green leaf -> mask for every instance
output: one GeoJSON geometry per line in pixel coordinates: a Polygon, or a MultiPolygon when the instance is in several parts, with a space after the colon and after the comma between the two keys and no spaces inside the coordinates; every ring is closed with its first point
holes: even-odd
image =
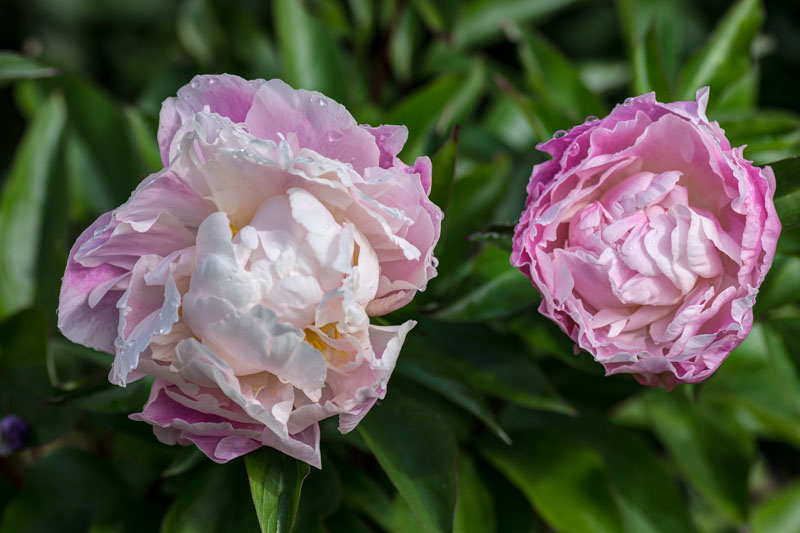
{"type": "Polygon", "coordinates": [[[641,94],[655,91],[658,99],[665,102],[673,101],[672,90],[666,74],[657,33],[657,26],[653,24],[645,37],[636,41],[633,48],[633,86],[634,94],[641,94]]]}
{"type": "MultiPolygon", "coordinates": [[[[147,171],[143,162],[134,147],[128,120],[118,103],[96,87],[76,77],[67,77],[63,83],[70,119],[69,123],[82,138],[84,146],[100,174],[102,189],[101,195],[109,195],[115,206],[124,203],[147,171]]],[[[94,183],[84,186],[89,190],[94,183]]]]}
{"type": "Polygon", "coordinates": [[[751,66],[751,53],[752,41],[760,28],[763,20],[763,7],[760,0],[738,0],[728,11],[704,46],[689,60],[680,76],[678,94],[679,98],[692,99],[699,88],[710,85],[714,91],[723,91],[727,85],[741,77],[751,66]]]}
{"type": "Polygon", "coordinates": [[[505,192],[508,181],[509,159],[502,158],[491,162],[477,165],[466,175],[457,179],[453,186],[452,198],[448,208],[448,213],[443,222],[441,235],[434,254],[440,260],[438,279],[432,284],[431,291],[424,297],[442,293],[457,285],[470,270],[468,256],[471,249],[475,248],[475,244],[468,241],[467,237],[493,221],[492,216],[501,195],[505,192]]]}
{"type": "Polygon", "coordinates": [[[316,90],[340,102],[346,102],[349,95],[347,91],[348,85],[340,82],[344,72],[343,60],[337,45],[323,24],[308,13],[305,2],[301,0],[277,0],[274,4],[275,29],[279,46],[283,77],[289,84],[298,89],[316,90]]]}
{"type": "Polygon", "coordinates": [[[510,252],[487,246],[473,265],[473,273],[467,281],[468,285],[460,287],[458,298],[435,313],[436,317],[443,320],[450,320],[467,322],[480,321],[504,317],[537,303],[540,299],[530,280],[517,269],[511,266],[509,260],[510,252]]]}
{"type": "Polygon", "coordinates": [[[589,115],[603,116],[606,112],[606,107],[599,98],[585,87],[577,71],[565,56],[543,37],[532,31],[524,31],[516,26],[511,26],[510,36],[517,45],[520,60],[528,85],[546,107],[553,109],[564,116],[558,127],[567,128],[582,121],[589,115]]]}
{"type": "Polygon", "coordinates": [[[453,190],[456,173],[458,154],[458,128],[454,127],[450,137],[447,141],[436,153],[432,159],[432,174],[431,190],[429,196],[430,200],[439,207],[446,213],[453,196],[453,190]]]}
{"type": "Polygon", "coordinates": [[[202,67],[207,67],[212,64],[215,54],[222,46],[224,39],[224,34],[216,19],[209,3],[205,0],[184,0],[179,10],[176,25],[176,34],[181,44],[191,57],[202,67]]]}
{"type": "Polygon", "coordinates": [[[739,432],[721,424],[718,417],[714,418],[701,412],[683,395],[659,390],[648,391],[645,397],[649,418],[658,437],[668,450],[673,461],[685,478],[721,513],[731,522],[739,524],[745,520],[747,506],[747,479],[752,448],[746,437],[739,432]],[[720,446],[721,441],[727,445],[720,446]]]}
{"type": "Polygon", "coordinates": [[[459,455],[458,462],[458,500],[455,517],[454,533],[491,533],[497,531],[494,506],[489,486],[480,477],[476,463],[470,455],[464,453],[459,455]]]}
{"type": "Polygon", "coordinates": [[[410,6],[404,6],[400,15],[398,21],[391,34],[388,53],[392,67],[398,79],[405,81],[409,80],[412,75],[414,51],[416,38],[419,33],[419,22],[413,10],[410,6]]]}
{"type": "Polygon", "coordinates": [[[236,460],[224,465],[210,464],[190,478],[166,513],[161,528],[161,533],[231,533],[257,531],[258,524],[247,494],[247,485],[241,460],[236,460]]]}
{"type": "Polygon", "coordinates": [[[488,441],[480,449],[484,456],[522,491],[543,519],[554,529],[574,533],[605,533],[615,531],[624,531],[623,523],[616,505],[606,483],[602,460],[595,452],[543,427],[533,431],[512,434],[514,444],[510,447],[501,446],[488,441]]]}
{"type": "Polygon", "coordinates": [[[455,473],[456,442],[445,421],[439,413],[408,397],[396,393],[389,395],[388,399],[372,409],[368,415],[359,425],[359,431],[382,467],[418,519],[429,533],[452,532],[457,492],[455,473]]]}
{"type": "Polygon", "coordinates": [[[42,243],[47,195],[56,170],[66,113],[63,99],[57,95],[49,98],[37,111],[18,149],[0,200],[0,272],[0,319],[32,303],[36,293],[37,261],[42,243]]]}
{"type": "Polygon", "coordinates": [[[444,361],[434,353],[425,353],[416,348],[413,352],[405,353],[398,361],[396,371],[399,375],[403,375],[437,392],[473,415],[484,423],[504,441],[509,442],[508,437],[496,420],[482,395],[460,376],[458,371],[444,361]]]}
{"type": "Polygon", "coordinates": [[[800,482],[796,481],[783,488],[776,494],[757,505],[754,510],[752,520],[752,533],[795,533],[800,530],[800,482]]]}
{"type": "Polygon", "coordinates": [[[525,349],[510,336],[506,336],[504,342],[500,343],[492,332],[484,327],[474,324],[449,324],[422,320],[418,327],[426,337],[411,336],[407,339],[409,351],[435,351],[439,354],[475,387],[491,395],[534,409],[543,409],[569,414],[575,410],[558,396],[536,364],[525,353],[525,349]]]}
{"type": "Polygon", "coordinates": [[[0,530],[12,532],[45,533],[56,531],[67,533],[87,531],[93,515],[107,505],[124,495],[125,484],[111,465],[96,455],[63,446],[37,461],[26,473],[25,486],[10,503],[0,521],[0,530]]]}
{"type": "Polygon", "coordinates": [[[345,503],[362,513],[386,530],[391,531],[393,523],[393,516],[392,503],[385,491],[378,485],[374,479],[361,470],[353,468],[347,468],[341,472],[344,492],[343,497],[345,503]]]}
{"type": "Polygon", "coordinates": [[[484,62],[477,60],[470,64],[469,72],[462,74],[451,74],[441,75],[426,86],[411,94],[390,110],[382,120],[389,124],[405,124],[409,132],[408,140],[401,154],[402,158],[412,159],[423,154],[429,137],[434,131],[440,135],[449,133],[452,125],[463,119],[476,104],[485,87],[486,69],[484,62]]]}
{"type": "Polygon", "coordinates": [[[0,88],[7,83],[22,79],[30,79],[56,76],[57,70],[53,68],[44,66],[38,62],[14,52],[6,51],[0,51],[0,88]]]}
{"type": "Polygon", "coordinates": [[[504,27],[511,23],[517,23],[536,20],[549,15],[572,4],[574,0],[473,0],[460,10],[453,29],[452,39],[456,47],[462,47],[490,39],[499,35],[504,27]]]}
{"type": "Polygon", "coordinates": [[[775,174],[776,182],[776,189],[774,203],[784,230],[800,225],[800,156],[796,156],[773,162],[769,164],[775,174]]]}
{"type": "Polygon", "coordinates": [[[262,533],[283,533],[291,531],[296,515],[302,484],[310,470],[310,466],[269,447],[263,447],[245,456],[245,461],[250,482],[252,496],[262,533]]]}
{"type": "Polygon", "coordinates": [[[619,507],[621,515],[627,526],[625,530],[640,533],[687,533],[693,530],[685,505],[681,500],[677,489],[666,468],[645,442],[637,433],[599,419],[547,416],[548,425],[558,429],[576,442],[593,450],[603,459],[612,494],[619,507]]]}
{"type": "Polygon", "coordinates": [[[772,327],[764,323],[756,322],[748,336],[703,388],[702,399],[712,405],[743,410],[759,432],[782,439],[800,446],[800,381],[783,340],[772,327]]]}

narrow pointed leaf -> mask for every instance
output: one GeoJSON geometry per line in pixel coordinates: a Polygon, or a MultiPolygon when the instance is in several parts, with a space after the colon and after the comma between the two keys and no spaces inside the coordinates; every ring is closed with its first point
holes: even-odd
{"type": "Polygon", "coordinates": [[[302,484],[310,469],[309,465],[268,447],[263,447],[245,456],[245,462],[250,483],[252,496],[262,533],[287,533],[291,531],[297,512],[302,484]]]}

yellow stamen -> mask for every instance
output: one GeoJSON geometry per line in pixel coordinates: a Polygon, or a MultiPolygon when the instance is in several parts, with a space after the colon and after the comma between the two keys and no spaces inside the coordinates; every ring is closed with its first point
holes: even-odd
{"type": "Polygon", "coordinates": [[[238,231],[234,226],[232,223],[229,226],[232,233],[232,237],[235,237],[238,232],[238,231]]]}

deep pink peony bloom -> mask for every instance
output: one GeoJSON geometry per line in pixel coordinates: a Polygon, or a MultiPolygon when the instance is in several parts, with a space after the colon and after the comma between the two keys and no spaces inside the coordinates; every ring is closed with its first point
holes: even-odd
{"type": "Polygon", "coordinates": [[[537,147],[553,159],[535,166],[529,183],[527,203],[515,231],[511,262],[530,278],[542,296],[540,310],[605,367],[607,374],[633,373],[641,383],[669,388],[681,382],[698,382],[710,376],[752,329],[752,309],[759,287],[771,265],[781,227],[772,200],[776,182],[771,168],[758,169],[742,157],[743,148],[732,148],[716,122],[709,122],[705,114],[709,90],[701,89],[695,101],[661,104],[650,93],[626,101],[601,120],[593,119],[537,147]]]}
{"type": "Polygon", "coordinates": [[[125,204],[102,216],[82,234],[71,250],[60,296],[59,327],[69,339],[116,355],[109,379],[121,386],[147,374],[156,377],[147,405],[132,418],[151,423],[159,439],[166,443],[195,444],[214,460],[222,463],[262,446],[270,446],[319,467],[319,420],[338,414],[340,431],[350,431],[384,393],[411,321],[398,326],[372,326],[368,318],[403,307],[436,274],[433,250],[439,234],[442,211],[428,200],[432,168],[427,157],[418,158],[411,168],[396,158],[408,135],[404,126],[360,127],[343,106],[319,93],[293,89],[279,80],[246,81],[234,76],[198,76],[162,106],[158,137],[164,169],[143,181],[125,204]]]}

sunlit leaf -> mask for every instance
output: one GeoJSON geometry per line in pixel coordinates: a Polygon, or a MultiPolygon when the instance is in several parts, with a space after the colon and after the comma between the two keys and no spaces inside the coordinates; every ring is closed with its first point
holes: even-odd
{"type": "Polygon", "coordinates": [[[37,264],[40,248],[48,192],[57,167],[63,129],[66,117],[64,101],[60,96],[52,96],[36,113],[17,152],[9,177],[4,185],[0,199],[0,296],[0,319],[32,303],[36,293],[37,264]]]}

